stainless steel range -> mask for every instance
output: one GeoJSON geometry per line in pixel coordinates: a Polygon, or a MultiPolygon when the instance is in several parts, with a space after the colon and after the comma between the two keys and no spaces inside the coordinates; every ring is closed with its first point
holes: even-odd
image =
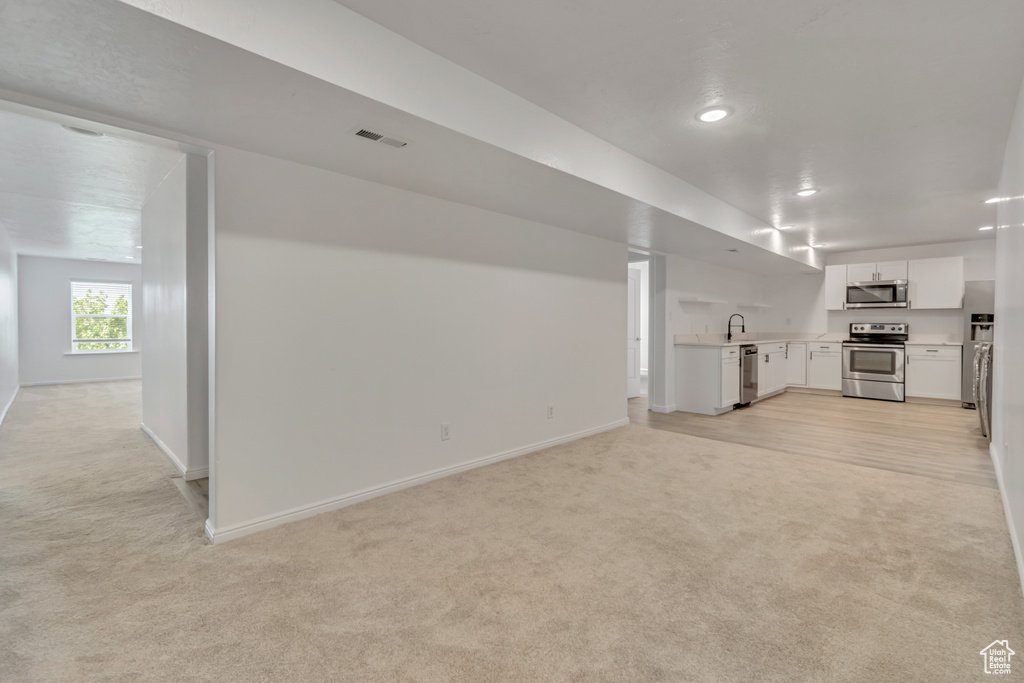
{"type": "Polygon", "coordinates": [[[908,323],[851,323],[849,339],[843,342],[843,396],[904,402],[905,350],[909,327],[908,323]]]}

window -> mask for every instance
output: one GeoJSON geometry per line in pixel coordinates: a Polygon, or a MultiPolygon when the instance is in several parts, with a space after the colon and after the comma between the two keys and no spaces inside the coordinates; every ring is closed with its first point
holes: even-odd
{"type": "Polygon", "coordinates": [[[132,350],[132,285],[127,283],[71,282],[72,334],[72,353],[121,352],[132,350]]]}

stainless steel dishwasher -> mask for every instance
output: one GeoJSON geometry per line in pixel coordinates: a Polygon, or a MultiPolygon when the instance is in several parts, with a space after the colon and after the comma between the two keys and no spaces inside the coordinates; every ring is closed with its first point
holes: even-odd
{"type": "Polygon", "coordinates": [[[744,345],[740,346],[741,365],[740,380],[741,384],[740,389],[740,406],[748,405],[757,398],[758,384],[758,367],[759,357],[756,345],[744,345]]]}

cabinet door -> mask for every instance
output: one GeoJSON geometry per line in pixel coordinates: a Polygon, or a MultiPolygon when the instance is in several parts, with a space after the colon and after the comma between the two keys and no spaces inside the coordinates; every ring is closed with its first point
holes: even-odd
{"type": "Polygon", "coordinates": [[[846,266],[847,270],[847,282],[853,282],[870,281],[875,280],[876,267],[876,263],[868,263],[864,264],[850,264],[846,266]]]}
{"type": "Polygon", "coordinates": [[[906,396],[955,400],[961,400],[961,388],[962,368],[959,355],[921,352],[908,352],[906,360],[906,396]]]}
{"type": "Polygon", "coordinates": [[[803,386],[807,384],[807,343],[789,343],[787,353],[787,371],[786,384],[792,386],[803,386]]]}
{"type": "Polygon", "coordinates": [[[770,353],[770,359],[769,364],[771,367],[772,379],[771,392],[778,391],[785,389],[787,373],[787,363],[785,350],[770,353]]]}
{"type": "Polygon", "coordinates": [[[825,296],[826,310],[845,310],[847,278],[847,266],[843,265],[825,266],[825,296]]]}
{"type": "Polygon", "coordinates": [[[962,308],[964,286],[962,257],[951,257],[947,258],[923,259],[910,260],[908,271],[910,307],[914,309],[953,309],[962,308]]]}
{"type": "Polygon", "coordinates": [[[740,398],[740,362],[738,358],[731,358],[722,360],[721,387],[721,399],[719,407],[723,408],[731,406],[739,402],[740,398]]]}
{"type": "Polygon", "coordinates": [[[908,261],[900,261],[880,262],[876,264],[875,272],[878,280],[904,280],[908,279],[908,261]]]}
{"type": "Polygon", "coordinates": [[[842,389],[842,352],[828,351],[817,351],[811,350],[808,365],[808,387],[837,390],[842,389]]]}
{"type": "Polygon", "coordinates": [[[758,357],[758,385],[757,396],[760,397],[770,392],[772,379],[771,374],[772,368],[769,367],[770,363],[769,361],[770,355],[766,353],[760,353],[758,357]]]}

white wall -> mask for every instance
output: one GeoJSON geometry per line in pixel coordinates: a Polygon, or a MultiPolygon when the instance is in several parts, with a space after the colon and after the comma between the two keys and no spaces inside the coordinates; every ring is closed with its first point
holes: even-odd
{"type": "Polygon", "coordinates": [[[145,325],[141,318],[141,267],[134,264],[24,256],[19,256],[18,264],[19,370],[21,384],[136,378],[141,376],[141,351],[144,347],[145,325]],[[71,354],[71,319],[70,282],[77,279],[132,283],[133,351],[121,353],[71,354]]]}
{"type": "Polygon", "coordinates": [[[819,334],[829,330],[824,291],[824,274],[811,274],[765,276],[765,299],[773,307],[764,312],[764,326],[766,331],[788,334],[812,333],[819,334]]]}
{"type": "Polygon", "coordinates": [[[641,352],[640,356],[642,373],[646,373],[649,368],[649,337],[650,331],[649,319],[650,315],[649,304],[649,263],[644,261],[629,263],[629,267],[640,271],[640,279],[639,283],[640,293],[640,330],[641,342],[640,346],[641,352]]]}
{"type": "Polygon", "coordinates": [[[208,475],[208,453],[206,421],[206,385],[205,362],[200,377],[190,365],[190,351],[206,353],[205,329],[190,329],[190,308],[199,305],[205,317],[205,287],[193,293],[188,289],[188,263],[202,264],[205,273],[205,214],[206,158],[182,154],[182,159],[148,198],[142,210],[142,232],[145,257],[142,270],[143,314],[150,338],[143,360],[143,427],[187,480],[208,475]],[[197,185],[203,194],[198,199],[202,215],[194,242],[190,243],[190,199],[190,190],[194,193],[197,185]]]}
{"type": "Polygon", "coordinates": [[[0,225],[0,424],[3,420],[18,390],[19,383],[18,352],[19,347],[18,330],[18,267],[17,258],[10,237],[4,228],[0,225]]]}
{"type": "MultiPolygon", "coordinates": [[[[1019,568],[1024,572],[1021,552],[1024,529],[1024,353],[1024,231],[1024,199],[999,203],[996,242],[996,282],[994,359],[993,434],[992,447],[1019,568]]],[[[1004,197],[1024,195],[1024,88],[1022,88],[1008,141],[999,192],[1004,197]]]]}
{"type": "Polygon", "coordinates": [[[216,447],[211,476],[216,492],[210,524],[215,540],[232,537],[418,481],[447,469],[625,423],[623,355],[626,317],[625,246],[308,167],[234,150],[216,151],[216,447]],[[440,441],[442,422],[451,423],[451,440],[440,441]],[[546,419],[546,405],[554,404],[556,418],[546,419]]]}
{"type": "MultiPolygon", "coordinates": [[[[667,256],[668,331],[670,335],[681,334],[726,334],[728,319],[735,312],[744,315],[747,333],[759,333],[767,331],[764,327],[765,309],[740,307],[741,304],[765,303],[764,276],[705,263],[677,256],[667,256]],[[725,304],[679,303],[680,297],[693,295],[727,301],[725,304]]],[[[734,332],[740,332],[738,317],[735,321],[734,332]]]]}

